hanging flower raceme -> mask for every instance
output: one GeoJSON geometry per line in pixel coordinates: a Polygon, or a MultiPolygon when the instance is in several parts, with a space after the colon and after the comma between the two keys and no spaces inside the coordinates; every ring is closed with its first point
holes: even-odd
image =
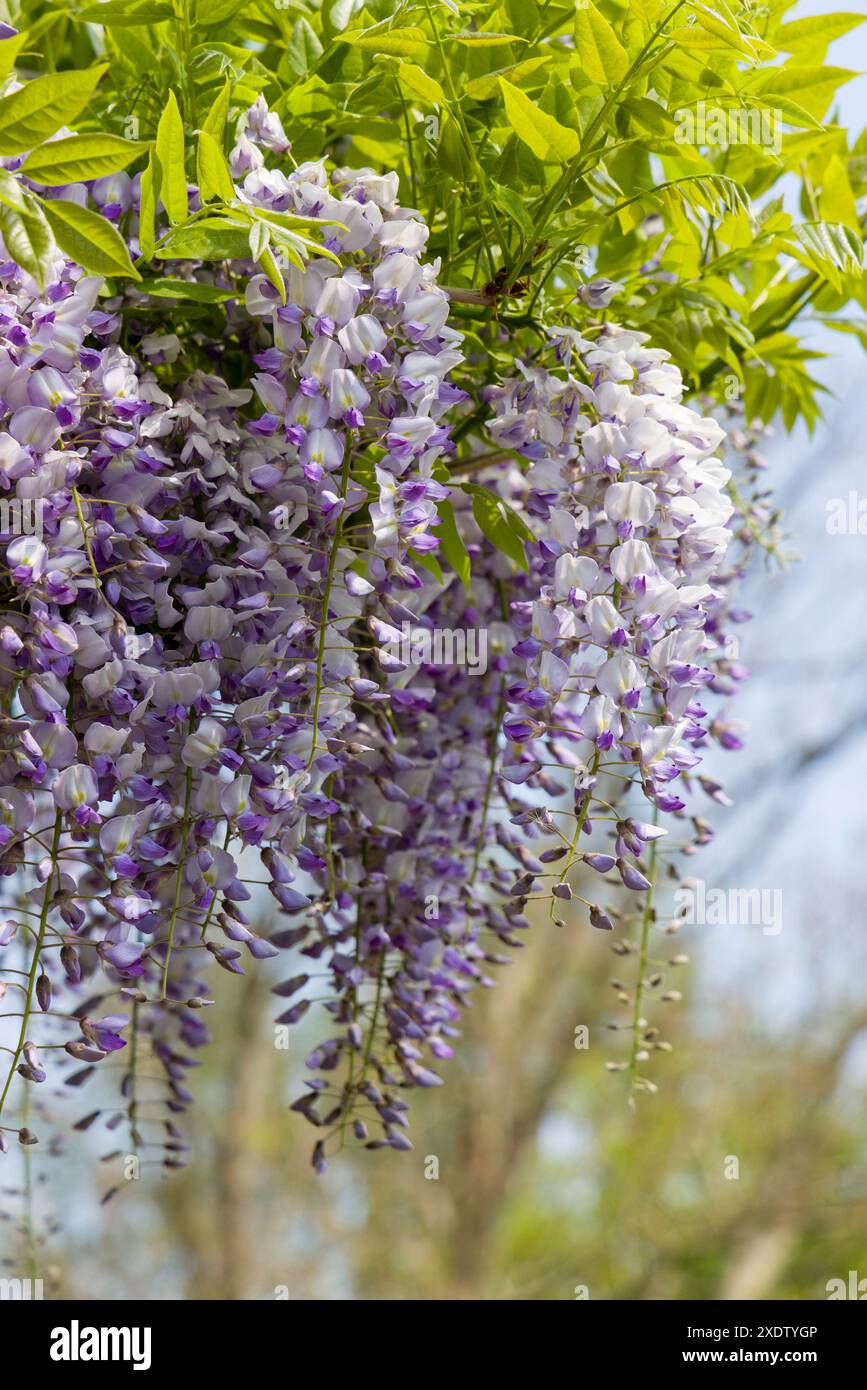
{"type": "MultiPolygon", "coordinates": [[[[465,528],[475,570],[470,596],[457,581],[444,587],[431,581],[400,604],[381,596],[392,621],[370,618],[382,672],[369,713],[353,727],[354,758],[334,773],[330,789],[342,810],[332,821],[329,869],[336,879],[338,911],[321,917],[303,953],[328,962],[333,999],[327,1007],[342,1029],[310,1053],[307,1066],[320,1073],[293,1107],[327,1132],[315,1150],[316,1166],[323,1165],[329,1136],[353,1133],[371,1146],[412,1147],[405,1133],[407,1104],[395,1088],[430,1087],[441,1082],[435,1066],[452,1055],[452,1044],[473,987],[493,984],[488,969],[508,960],[498,947],[516,944],[516,933],[529,925],[515,901],[502,906],[473,892],[494,820],[496,797],[495,769],[503,684],[517,635],[501,617],[510,562],[492,550],[462,508],[462,495],[455,499],[459,522],[465,528]],[[484,660],[450,660],[442,644],[458,642],[464,655],[475,633],[485,635],[484,660]],[[382,1131],[369,1139],[371,1120],[382,1131]]],[[[512,878],[504,863],[494,877],[502,895],[507,895],[512,878]]],[[[303,1000],[283,1017],[291,1023],[306,1006],[303,1000]]],[[[307,977],[287,981],[287,992],[296,992],[307,977]]],[[[503,845],[509,841],[508,827],[500,827],[503,845]]]]}
{"type": "MultiPolygon", "coordinates": [[[[726,721],[709,722],[707,696],[720,686],[719,655],[726,650],[722,624],[734,574],[725,570],[734,507],[727,493],[730,472],[715,454],[726,434],[719,424],[682,404],[683,384],[667,353],[647,348],[645,335],[606,326],[592,343],[564,329],[558,334],[550,366],[526,367],[520,377],[488,392],[495,412],[489,431],[498,443],[525,455],[531,466],[499,485],[526,513],[539,540],[529,547],[537,590],[532,601],[512,604],[523,630],[517,652],[525,661],[526,675],[509,686],[503,730],[509,746],[502,776],[533,789],[545,764],[557,763],[570,772],[574,790],[574,830],[560,852],[552,905],[572,895],[566,877],[577,861],[639,893],[650,888],[644,852],[667,832],[663,820],[684,810],[687,784],[709,736],[735,747],[726,721]],[[619,810],[596,791],[603,776],[620,785],[617,802],[634,786],[650,805],[644,816],[619,810]],[[613,845],[582,849],[597,817],[613,827],[613,845]]],[[[608,925],[598,908],[590,919],[608,925]]]]}
{"type": "MultiPolygon", "coordinates": [[[[0,949],[24,1008],[1,1110],[16,1072],[31,1087],[52,1076],[39,1043],[59,1039],[66,1083],[78,1087],[110,1053],[131,1057],[121,1087],[133,1142],[150,1142],[137,1071],[147,1048],[162,1067],[169,1110],[186,1108],[195,1050],[208,1040],[206,965],[239,974],[254,961],[297,947],[302,963],[276,985],[280,1026],[297,1024],[326,980],[329,1033],[308,1056],[309,1086],[294,1106],[322,1131],[313,1163],[346,1139],[407,1149],[405,1088],[435,1086],[469,997],[529,925],[524,906],[552,862],[556,903],[577,860],[640,893],[649,887],[645,850],[664,832],[657,819],[684,809],[682,792],[709,736],[734,747],[737,728],[705,711],[707,693],[728,694],[741,674],[724,654],[735,568],[724,569],[733,520],[717,425],[684,406],[678,372],[639,335],[607,327],[593,343],[561,330],[554,358],[489,391],[496,445],[525,457],[476,475],[515,509],[534,536],[525,575],[481,532],[467,493],[449,488],[449,411],[465,398],[451,379],[463,358],[420,214],[399,206],[396,176],[308,163],[285,172],[286,135],[261,100],[243,118],[231,164],[239,207],[318,221],[323,250],[301,267],[277,257],[267,276],[248,261],[208,272],[186,260],[169,267],[179,279],[215,277],[230,296],[223,343],[156,332],[140,288],[107,299],[102,282],[59,257],[43,291],[9,259],[0,264],[0,486],[19,510],[35,507],[39,527],[7,526],[0,634],[0,860],[6,891],[0,949]],[[247,881],[263,874],[287,925],[266,937],[256,931],[247,881]],[[473,561],[469,589],[432,562],[453,522],[473,561]],[[442,660],[428,644],[435,634],[484,635],[485,661],[442,660]],[[541,802],[562,790],[551,763],[572,777],[573,827],[565,837],[541,802]],[[599,798],[603,775],[639,789],[651,809],[635,815],[599,798]],[[613,845],[591,852],[582,839],[600,816],[615,820],[613,845]],[[565,846],[533,854],[520,832],[565,838],[565,846]]],[[[126,226],[135,250],[140,182],[120,175],[62,191],[126,226]]],[[[164,1162],[181,1163],[182,1140],[170,1120],[164,1162]]]]}
{"type": "MultiPolygon", "coordinates": [[[[752,516],[741,532],[742,503],[736,488],[737,515],[728,495],[729,471],[714,454],[726,435],[717,423],[681,405],[682,383],[663,354],[644,348],[645,337],[606,327],[594,344],[567,330],[555,331],[548,365],[522,368],[522,376],[487,393],[496,413],[489,430],[498,445],[525,455],[530,467],[484,467],[474,474],[525,519],[537,539],[527,547],[531,571],[508,576],[508,615],[517,633],[501,678],[499,705],[505,745],[494,745],[479,846],[466,882],[482,896],[475,913],[496,930],[495,900],[504,900],[516,926],[529,925],[523,910],[540,895],[550,901],[553,920],[575,894],[572,882],[599,874],[638,900],[643,934],[656,918],[651,906],[660,838],[685,823],[687,796],[709,735],[725,748],[740,747],[736,724],[706,708],[710,696],[730,697],[746,674],[726,627],[747,617],[734,606],[745,554],[734,555],[734,534],[751,542],[763,523],[752,516]],[[505,833],[504,814],[538,845],[535,854],[505,833]],[[517,881],[502,882],[503,849],[522,867],[517,881]],[[630,792],[652,803],[643,815],[630,792]],[[563,805],[571,783],[572,810],[563,805]]],[[[668,851],[691,853],[713,835],[704,818],[693,813],[691,831],[668,851]]],[[[590,925],[608,930],[622,912],[579,897],[588,906],[590,925]]],[[[700,771],[695,780],[712,799],[728,804],[720,784],[700,771]]],[[[489,548],[473,560],[474,577],[499,559],[489,548]]],[[[637,1013],[644,984],[640,977],[634,994],[621,995],[637,1013]]],[[[636,1039],[632,1062],[610,1066],[630,1068],[648,1052],[636,1039]]],[[[635,1074],[633,1088],[653,1090],[653,1083],[635,1074]]],[[[647,1046],[667,1048],[652,1029],[647,1046]]],[[[618,955],[634,949],[618,939],[618,955]]]]}
{"type": "MultiPolygon", "coordinates": [[[[36,954],[60,986],[104,972],[108,995],[122,991],[165,1067],[174,1108],[187,1104],[184,1050],[206,1039],[196,1008],[206,1001],[198,971],[211,955],[229,972],[242,971],[241,957],[277,954],[249,925],[238,855],[258,850],[280,907],[294,914],[312,905],[295,883],[298,873],[322,875],[339,805],[331,786],[359,753],[343,739],[378,688],[376,676],[362,676],[350,629],[402,592],[422,587],[418,557],[435,548],[436,504],[448,491],[433,476],[434,463],[449,443],[442,415],[461,395],[446,380],[459,359],[459,335],[446,327],[448,302],[421,258],[428,229],[396,204],[396,180],[341,170],[329,180],[321,163],[283,174],[252,170],[238,192],[253,205],[291,207],[322,220],[330,259],[314,259],[301,271],[285,265],[286,304],[266,278],[236,267],[246,288],[230,323],[256,350],[248,387],[199,372],[167,391],[161,367],[179,357],[171,336],[143,335],[134,357],[117,346],[120,302],[97,308],[100,283],[61,261],[44,294],[10,262],[3,266],[4,475],[18,497],[43,499],[41,534],[11,540],[8,551],[3,790],[4,864],[9,874],[41,855],[26,911],[41,922],[36,954]],[[353,530],[352,517],[367,506],[371,520],[353,530]]],[[[126,1042],[131,1018],[112,1015],[108,1030],[89,1019],[66,1049],[90,1064],[126,1042]]],[[[317,910],[345,905],[325,882],[317,910]]]]}

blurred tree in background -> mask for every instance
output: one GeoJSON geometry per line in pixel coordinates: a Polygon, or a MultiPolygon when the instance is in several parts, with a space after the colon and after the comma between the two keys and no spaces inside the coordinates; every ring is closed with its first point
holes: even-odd
{"type": "MultiPolygon", "coordinates": [[[[615,1010],[605,1000],[619,963],[605,939],[539,922],[546,949],[529,952],[472,1011],[463,1048],[449,1071],[449,1084],[419,1113],[413,1154],[343,1154],[323,1180],[308,1169],[308,1130],[286,1108],[305,1055],[300,1034],[289,1052],[275,1048],[267,984],[260,978],[228,982],[218,1002],[233,1017],[194,1080],[198,1099],[188,1137],[198,1156],[196,1166],[173,1174],[143,1167],[141,1181],[124,1182],[94,1222],[95,1193],[74,1190],[47,1252],[56,1274],[51,1296],[216,1299],[626,1299],[825,1298],[827,1281],[867,1267],[864,1219],[867,1124],[864,1072],[857,1064],[858,1042],[867,1029],[867,1010],[824,1011],[810,1023],[770,1035],[757,1006],[739,994],[717,998],[714,1023],[671,1004],[672,1051],[659,1068],[660,1091],[629,1111],[626,1078],[604,1071],[617,1049],[606,1041],[615,1010]]],[[[117,1157],[96,1170],[101,1192],[116,1185],[117,1157]]]]}

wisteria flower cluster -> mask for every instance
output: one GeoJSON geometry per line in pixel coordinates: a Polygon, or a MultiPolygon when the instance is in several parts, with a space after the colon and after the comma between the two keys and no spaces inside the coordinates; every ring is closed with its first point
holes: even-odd
{"type": "Polygon", "coordinates": [[[701,763],[700,748],[710,734],[726,747],[738,747],[737,732],[723,719],[710,722],[703,700],[728,662],[722,622],[728,595],[725,568],[734,508],[725,488],[732,475],[715,454],[726,434],[719,424],[682,404],[683,382],[663,352],[647,348],[645,335],[607,327],[591,342],[564,331],[555,352],[566,366],[575,356],[581,376],[535,368],[491,393],[495,412],[490,434],[531,461],[518,486],[538,536],[533,600],[515,604],[523,635],[516,651],[525,661],[525,678],[509,687],[504,732],[511,748],[502,775],[523,785],[551,760],[574,770],[576,829],[555,894],[566,896],[565,876],[577,856],[602,875],[616,870],[626,888],[643,892],[651,885],[637,863],[646,846],[665,834],[661,815],[684,811],[684,775],[701,763]],[[617,822],[613,854],[580,853],[581,833],[591,833],[595,782],[605,769],[642,789],[653,824],[631,818],[617,822]]]}
{"type": "MultiPolygon", "coordinates": [[[[524,574],[481,531],[469,495],[449,475],[450,423],[473,405],[453,380],[464,358],[420,214],[399,206],[396,176],[308,163],[286,172],[265,163],[289,148],[280,123],[260,100],[245,116],[231,163],[239,205],[319,219],[324,251],[301,267],[281,262],[286,296],[249,262],[226,263],[216,274],[179,260],[173,271],[226,289],[227,336],[250,367],[242,383],[218,373],[224,344],[208,344],[214,370],[182,371],[186,345],[173,333],[150,332],[145,289],[115,295],[60,254],[44,291],[8,256],[0,266],[0,484],[8,501],[39,504],[39,534],[6,534],[0,637],[0,861],[7,891],[0,942],[5,995],[20,1026],[0,1098],[4,1136],[36,1137],[7,1111],[16,1074],[29,1087],[56,1079],[77,1087],[112,1053],[123,1053],[122,1092],[134,1145],[156,1142],[140,1107],[139,1067],[148,1052],[162,1065],[169,1111],[186,1108],[195,1050],[206,1041],[207,964],[237,973],[292,947],[302,964],[276,987],[279,1027],[298,1023],[324,991],[330,1031],[306,1060],[312,1077],[294,1107],[321,1130],[313,1164],[351,1136],[371,1147],[408,1148],[405,1089],[438,1085],[469,994],[529,926],[527,903],[553,877],[552,903],[572,896],[568,875],[577,861],[641,894],[652,888],[646,853],[685,807],[683,792],[709,735],[734,748],[737,727],[707,714],[705,696],[741,678],[723,654],[732,517],[718,424],[683,405],[679,372],[640,335],[605,326],[593,340],[554,330],[549,357],[488,391],[489,437],[503,458],[477,475],[533,533],[524,574]],[[492,655],[484,674],[407,657],[396,645],[407,624],[414,631],[484,629],[492,655]],[[258,863],[288,926],[257,932],[247,882],[258,863]],[[434,563],[451,524],[473,563],[469,589],[434,563]],[[553,801],[569,794],[573,829],[563,835],[553,801]],[[633,782],[650,805],[643,818],[624,804],[633,782]],[[534,855],[522,829],[562,842],[534,855]],[[600,792],[601,778],[622,780],[618,806],[600,792]],[[614,842],[583,848],[595,825],[614,842]]],[[[141,182],[120,174],[59,193],[126,224],[135,255],[141,182]]],[[[169,1120],[164,1162],[178,1164],[182,1138],[169,1120]]],[[[595,902],[590,921],[611,925],[595,902]]]]}

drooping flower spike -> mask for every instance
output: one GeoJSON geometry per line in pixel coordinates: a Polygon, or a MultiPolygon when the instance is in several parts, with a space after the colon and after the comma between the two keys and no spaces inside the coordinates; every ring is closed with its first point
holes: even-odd
{"type": "MultiPolygon", "coordinates": [[[[240,200],[321,219],[326,256],[283,268],[286,298],[247,262],[224,266],[228,334],[246,368],[239,380],[201,369],[185,374],[180,339],[137,328],[141,290],[105,300],[99,279],[60,259],[44,292],[9,259],[0,264],[0,486],[21,503],[38,503],[39,533],[6,536],[0,639],[0,859],[7,891],[0,966],[24,967],[22,1022],[0,1107],[9,1105],[16,1072],[30,1086],[51,1077],[39,1043],[64,1041],[67,1085],[79,1086],[111,1052],[131,1058],[122,1085],[133,1142],[155,1143],[138,1100],[137,1068],[148,1049],[162,1066],[169,1111],[186,1108],[194,1050],[206,1042],[207,965],[237,973],[293,947],[302,961],[277,987],[280,1027],[300,1022],[325,975],[330,1032],[309,1055],[310,1084],[294,1106],[322,1131],[313,1162],[347,1139],[407,1149],[405,1088],[438,1085],[470,993],[530,924],[524,909],[553,852],[531,853],[520,833],[563,835],[539,796],[558,791],[549,762],[570,773],[574,821],[551,897],[565,900],[577,861],[641,894],[648,889],[644,848],[656,843],[709,734],[703,696],[716,682],[732,514],[716,424],[682,405],[678,373],[638,335],[606,328],[594,342],[559,334],[550,366],[533,365],[489,393],[490,435],[529,462],[478,474],[520,514],[533,537],[525,576],[480,532],[468,496],[449,479],[450,421],[463,410],[461,335],[448,324],[449,301],[424,253],[428,230],[419,214],[399,206],[396,176],[306,164],[285,173],[266,162],[287,149],[283,129],[260,100],[245,116],[231,163],[240,200]],[[485,632],[489,660],[482,671],[407,658],[398,641],[405,629],[485,632]],[[649,817],[619,811],[613,845],[583,846],[600,814],[599,780],[615,763],[650,803],[649,817]],[[469,590],[433,564],[454,521],[474,565],[469,590]],[[256,931],[248,885],[262,870],[286,925],[267,937],[256,931]]],[[[64,192],[136,227],[137,183],[121,175],[64,192]]],[[[179,1164],[182,1143],[171,1122],[164,1161],[179,1164]]],[[[723,719],[710,732],[731,747],[737,732],[723,719]]],[[[214,274],[179,261],[177,276],[214,274]]]]}

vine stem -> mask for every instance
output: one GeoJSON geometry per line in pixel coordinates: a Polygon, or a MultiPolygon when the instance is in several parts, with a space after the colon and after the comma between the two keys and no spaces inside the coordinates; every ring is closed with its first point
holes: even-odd
{"type": "Polygon", "coordinates": [[[378,1022],[385,972],[387,948],[383,947],[380,960],[374,1004],[365,1050],[362,1062],[360,1086],[365,1079],[372,1052],[378,1022]]]}
{"type": "MultiPolygon", "coordinates": [[[[573,182],[589,168],[595,155],[598,163],[600,148],[590,144],[606,115],[612,108],[627,85],[637,73],[666,26],[688,0],[677,0],[672,9],[661,18],[641,50],[617,85],[611,90],[584,133],[581,148],[576,156],[542,200],[538,215],[534,218],[533,235],[528,239],[526,251],[519,255],[511,273],[517,278],[528,263],[534,242],[544,233],[544,225],[549,213],[562,193],[569,190],[573,182]]],[[[534,305],[539,293],[538,289],[530,306],[534,305]]]]}
{"type": "Polygon", "coordinates": [[[639,1029],[644,992],[644,977],[648,962],[650,928],[654,914],[653,907],[657,854],[657,841],[654,840],[651,845],[648,877],[651,885],[647,892],[644,907],[639,951],[638,974],[636,984],[632,1024],[632,1042],[628,1070],[630,1078],[630,1105],[634,1107],[634,1095],[637,1080],[636,1073],[637,1059],[640,1046],[639,1029]]]}
{"type": "Polygon", "coordinates": [[[408,109],[405,97],[398,81],[397,86],[401,98],[407,146],[411,193],[414,207],[418,202],[418,191],[412,133],[411,132],[408,109]]]}
{"type": "Polygon", "coordinates": [[[0,1115],[3,1110],[13,1078],[25,1045],[27,1030],[32,1011],[33,996],[40,963],[40,955],[46,932],[48,915],[54,884],[54,872],[62,830],[62,812],[58,810],[55,817],[53,838],[51,850],[51,868],[46,882],[39,925],[29,974],[21,1025],[17,1045],[13,1056],[0,1100],[0,1115]]]}
{"type": "Polygon", "coordinates": [[[137,1128],[138,1112],[138,1104],[137,1085],[139,1004],[136,1000],[132,1005],[131,1018],[130,1057],[129,1083],[130,1089],[128,1111],[128,1122],[133,1148],[137,1154],[140,1142],[140,1136],[137,1128]]]}
{"type": "MultiPolygon", "coordinates": [[[[189,766],[186,771],[184,808],[179,855],[175,884],[173,904],[170,921],[166,955],[163,969],[161,991],[159,998],[154,1002],[161,1002],[166,999],[170,964],[173,951],[176,924],[180,903],[183,872],[188,841],[193,780],[193,770],[189,766]]],[[[190,715],[190,732],[194,731],[194,717],[190,715]]]]}
{"type": "MultiPolygon", "coordinates": [[[[24,1184],[24,1211],[25,1277],[33,1280],[37,1279],[37,1246],[35,1230],[33,1180],[31,1145],[25,1145],[23,1152],[24,1184]]],[[[25,1087],[24,1096],[23,1115],[24,1123],[29,1126],[30,1096],[29,1087],[25,1087]]]]}
{"type": "MultiPolygon", "coordinates": [[[[344,1147],[346,1126],[349,1114],[349,1108],[352,1103],[355,1066],[355,1052],[353,1047],[349,1054],[348,1072],[344,1095],[345,1101],[340,1123],[340,1147],[344,1147]]],[[[361,897],[357,908],[354,938],[354,952],[356,969],[360,963],[361,935],[361,897]]],[[[355,986],[352,995],[352,1023],[356,1023],[359,1013],[358,986],[355,986]]],[[[329,898],[333,903],[333,861],[331,857],[329,833],[328,843],[329,847],[329,898]]],[[[362,844],[361,857],[365,872],[367,868],[367,843],[362,844]]],[[[330,820],[328,826],[330,832],[330,820]]]]}
{"type": "MultiPolygon", "coordinates": [[[[339,1128],[340,1148],[344,1147],[346,1126],[354,1096],[365,1081],[375,1038],[380,1009],[387,954],[387,947],[382,947],[377,974],[377,980],[373,1008],[361,1063],[359,1079],[355,1082],[355,1052],[350,1052],[348,1076],[345,1091],[345,1102],[339,1128]]],[[[353,1023],[357,1020],[359,1012],[358,1001],[358,992],[356,988],[353,999],[353,1023]]],[[[386,921],[390,918],[391,906],[391,898],[387,892],[385,908],[386,921]]],[[[360,942],[360,922],[356,930],[356,961],[358,961],[360,942]]]]}
{"type": "MultiPolygon", "coordinates": [[[[316,667],[316,685],[312,715],[313,729],[311,749],[307,764],[307,770],[311,768],[317,754],[319,712],[323,686],[322,680],[329,605],[343,527],[343,510],[337,519],[333,541],[330,552],[323,594],[319,631],[316,667]]],[[[345,499],[349,478],[349,472],[351,461],[351,450],[347,447],[341,475],[341,499],[345,499]]]]}
{"type": "MultiPolygon", "coordinates": [[[[484,846],[491,801],[495,780],[500,733],[506,707],[505,694],[507,682],[506,675],[500,677],[496,711],[489,746],[489,764],[476,846],[471,874],[471,884],[474,886],[484,846]]],[[[503,581],[498,579],[497,586],[502,617],[504,622],[508,621],[508,604],[503,581]]]]}
{"type": "MultiPolygon", "coordinates": [[[[497,236],[502,254],[506,254],[506,242],[496,209],[489,194],[486,175],[479,162],[474,144],[468,130],[451,70],[430,0],[422,0],[440,57],[449,98],[448,109],[460,132],[468,160],[474,167],[482,195],[497,236]]],[[[494,269],[490,245],[484,240],[484,249],[490,264],[492,278],[494,269]]]]}
{"type": "Polygon", "coordinates": [[[489,763],[478,834],[471,875],[471,885],[474,887],[481,857],[484,847],[491,800],[495,780],[501,727],[506,707],[505,699],[506,679],[504,675],[500,681],[497,707],[490,741],[489,756],[489,763]]]}
{"type": "Polygon", "coordinates": [[[81,503],[81,498],[77,489],[73,486],[72,494],[82,535],[84,546],[90,569],[96,585],[97,591],[106,605],[115,616],[122,619],[122,617],[107,598],[93,552],[89,534],[81,503]]]}
{"type": "MultiPolygon", "coordinates": [[[[207,932],[218,898],[218,890],[215,889],[205,917],[202,926],[200,934],[200,941],[205,944],[207,940],[207,932]]],[[[232,834],[231,825],[227,822],[223,845],[222,847],[224,852],[228,851],[228,846],[232,838],[232,834]]]]}
{"type": "MultiPolygon", "coordinates": [[[[558,882],[562,884],[565,880],[576,859],[580,839],[590,806],[592,798],[592,787],[588,787],[580,814],[576,818],[576,824],[565,866],[559,876],[558,882]]],[[[598,747],[594,753],[591,769],[591,774],[595,782],[596,775],[600,759],[600,753],[598,747]]],[[[553,918],[559,900],[553,896],[548,915],[553,918]]]]}

